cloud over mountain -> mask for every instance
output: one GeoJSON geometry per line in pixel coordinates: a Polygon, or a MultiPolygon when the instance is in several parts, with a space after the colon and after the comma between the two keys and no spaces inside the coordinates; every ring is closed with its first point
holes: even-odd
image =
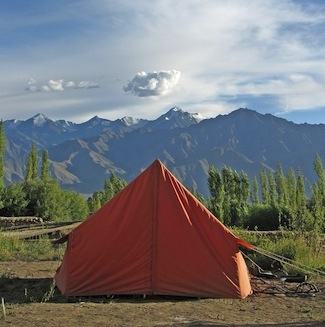
{"type": "Polygon", "coordinates": [[[62,79],[56,80],[49,80],[47,83],[43,84],[39,84],[34,78],[30,78],[25,89],[26,91],[35,92],[39,92],[64,91],[67,89],[87,89],[98,88],[99,84],[95,82],[91,81],[66,81],[62,79]]]}
{"type": "Polygon", "coordinates": [[[137,73],[131,81],[123,88],[125,92],[129,92],[137,96],[142,97],[157,96],[164,95],[171,91],[178,83],[182,72],[175,70],[161,71],[146,72],[142,71],[137,73]]]}

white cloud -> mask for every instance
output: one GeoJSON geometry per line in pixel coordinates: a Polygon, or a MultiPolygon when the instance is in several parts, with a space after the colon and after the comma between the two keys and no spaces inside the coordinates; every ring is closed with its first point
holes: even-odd
{"type": "MultiPolygon", "coordinates": [[[[76,86],[75,84],[75,88],[81,89],[85,89],[98,88],[99,86],[99,84],[95,82],[91,81],[83,81],[79,82],[76,86]]],[[[71,83],[71,82],[72,81],[68,82],[71,83]]]]}
{"type": "Polygon", "coordinates": [[[62,79],[60,80],[49,80],[47,85],[45,86],[48,86],[49,90],[54,91],[64,91],[64,84],[63,86],[64,81],[62,79]]]}
{"type": "Polygon", "coordinates": [[[129,92],[135,95],[140,97],[159,96],[164,95],[168,93],[177,85],[180,79],[181,72],[176,70],[170,70],[166,71],[162,70],[163,71],[143,72],[138,72],[130,82],[123,88],[125,92],[129,92]]]}
{"type": "Polygon", "coordinates": [[[75,88],[76,87],[76,83],[73,81],[69,81],[65,83],[65,88],[75,88]]]}
{"type": "Polygon", "coordinates": [[[55,92],[57,91],[61,92],[66,90],[67,89],[86,89],[99,88],[99,84],[95,82],[91,81],[79,81],[81,82],[69,81],[66,82],[62,79],[56,80],[50,80],[45,84],[39,86],[37,82],[34,78],[30,78],[27,83],[27,85],[25,89],[26,91],[35,92],[49,92],[53,91],[55,92]]]}

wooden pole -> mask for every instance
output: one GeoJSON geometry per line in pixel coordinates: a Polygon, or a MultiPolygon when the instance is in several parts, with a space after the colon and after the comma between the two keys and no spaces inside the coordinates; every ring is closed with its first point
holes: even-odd
{"type": "Polygon", "coordinates": [[[2,308],[4,321],[6,318],[6,311],[4,298],[2,296],[1,301],[2,308]]]}

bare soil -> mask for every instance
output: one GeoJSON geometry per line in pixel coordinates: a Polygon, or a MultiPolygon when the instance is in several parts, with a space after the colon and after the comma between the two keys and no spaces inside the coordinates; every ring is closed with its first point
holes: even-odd
{"type": "Polygon", "coordinates": [[[5,298],[7,315],[4,321],[0,308],[0,326],[33,327],[44,326],[48,327],[59,326],[69,327],[74,326],[113,326],[181,326],[185,327],[194,326],[283,326],[325,326],[325,284],[322,280],[318,284],[323,291],[313,296],[305,297],[278,295],[255,294],[244,300],[220,299],[198,299],[163,297],[144,297],[86,298],[68,298],[61,296],[57,290],[49,302],[42,303],[43,297],[50,288],[55,270],[60,262],[52,261],[24,262],[15,261],[11,262],[0,262],[0,297],[5,298]]]}

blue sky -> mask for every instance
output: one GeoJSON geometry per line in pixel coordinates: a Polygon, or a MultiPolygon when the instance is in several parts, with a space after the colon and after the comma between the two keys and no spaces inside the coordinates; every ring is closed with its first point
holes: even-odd
{"type": "Polygon", "coordinates": [[[253,0],[179,0],[134,1],[128,0],[73,0],[42,1],[6,0],[0,2],[0,114],[3,119],[15,118],[24,119],[40,112],[52,118],[83,121],[95,115],[110,119],[126,116],[153,118],[168,110],[172,106],[177,105],[190,112],[199,112],[209,117],[227,113],[239,107],[247,107],[263,113],[268,112],[298,122],[325,123],[325,1],[253,0]]]}

